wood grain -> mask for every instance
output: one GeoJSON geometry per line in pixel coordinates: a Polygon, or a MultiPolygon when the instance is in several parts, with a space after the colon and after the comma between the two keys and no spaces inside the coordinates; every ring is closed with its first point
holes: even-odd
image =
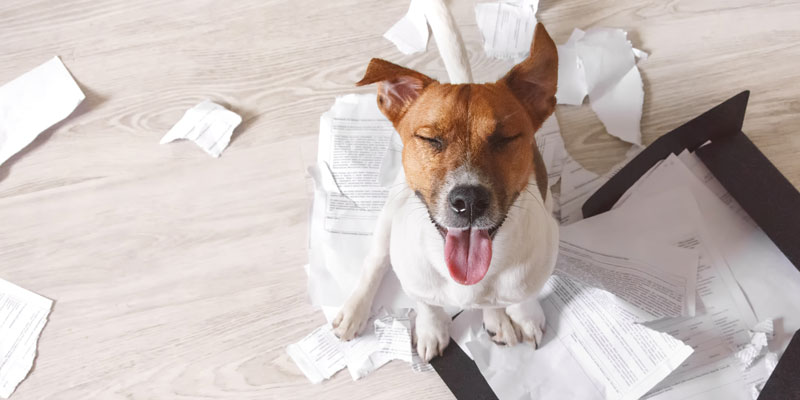
{"type": "MultiPolygon", "coordinates": [[[[322,385],[310,385],[285,354],[284,347],[325,321],[307,302],[304,271],[310,193],[305,168],[315,160],[319,117],[339,94],[373,90],[353,87],[371,57],[382,57],[442,78],[446,76],[433,41],[424,55],[402,56],[380,35],[405,12],[408,1],[312,1],[240,0],[236,1],[6,0],[0,3],[0,82],[6,82],[59,54],[88,96],[74,116],[57,125],[0,168],[0,277],[57,300],[41,339],[35,369],[11,399],[117,399],[219,398],[240,399],[329,399],[453,398],[436,374],[413,374],[406,364],[394,363],[355,383],[344,372],[322,385]],[[206,98],[219,101],[243,115],[245,121],[220,159],[212,159],[188,141],[161,146],[157,142],[187,108],[206,98]]],[[[800,76],[800,4],[793,0],[542,1],[539,16],[558,43],[565,41],[574,27],[606,26],[627,28],[635,45],[653,54],[641,67],[646,89],[643,130],[647,142],[745,88],[753,91],[744,130],[795,186],[800,185],[800,106],[798,80],[800,76]]],[[[589,168],[601,172],[620,159],[627,147],[607,134],[588,106],[560,108],[558,112],[569,151],[589,168]]],[[[477,80],[497,79],[511,64],[486,58],[472,11],[473,1],[455,1],[454,11],[463,31],[477,80]]]]}

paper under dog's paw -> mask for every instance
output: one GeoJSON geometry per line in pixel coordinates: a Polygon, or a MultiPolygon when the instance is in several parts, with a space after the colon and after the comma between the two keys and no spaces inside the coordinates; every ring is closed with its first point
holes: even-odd
{"type": "Polygon", "coordinates": [[[418,355],[426,362],[430,362],[436,355],[442,355],[450,340],[448,323],[429,319],[425,319],[417,318],[415,329],[416,348],[418,355]]]}
{"type": "Polygon", "coordinates": [[[332,321],[333,333],[342,340],[348,341],[356,337],[366,324],[369,319],[370,306],[361,301],[347,301],[339,312],[336,318],[332,321]]]}

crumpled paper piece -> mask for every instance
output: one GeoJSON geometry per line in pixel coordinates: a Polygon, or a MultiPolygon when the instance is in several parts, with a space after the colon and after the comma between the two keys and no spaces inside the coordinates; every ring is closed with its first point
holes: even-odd
{"type": "MultiPolygon", "coordinates": [[[[753,327],[749,333],[751,341],[733,355],[742,365],[742,370],[750,367],[757,358],[768,352],[768,342],[773,338],[774,332],[773,320],[769,319],[760,322],[753,327]]],[[[773,364],[772,369],[775,369],[773,364]]]]}

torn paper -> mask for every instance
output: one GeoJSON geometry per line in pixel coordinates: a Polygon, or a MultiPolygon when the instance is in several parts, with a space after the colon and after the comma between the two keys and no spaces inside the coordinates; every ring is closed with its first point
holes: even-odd
{"type": "Polygon", "coordinates": [[[325,324],[297,343],[287,346],[287,352],[312,383],[317,383],[329,378],[338,371],[346,367],[353,380],[358,380],[393,360],[400,360],[411,364],[412,370],[419,372],[431,371],[431,366],[420,359],[412,345],[412,322],[410,310],[406,309],[393,314],[383,310],[368,322],[368,328],[355,338],[349,341],[340,341],[333,333],[329,324],[325,324]]]}
{"type": "Polygon", "coordinates": [[[645,53],[638,49],[634,50],[627,38],[627,33],[621,29],[593,28],[584,32],[576,28],[566,44],[558,46],[559,58],[559,79],[556,97],[559,104],[580,105],[588,94],[590,105],[609,133],[629,143],[641,145],[641,136],[640,125],[644,95],[642,80],[635,62],[635,54],[640,58],[646,58],[645,53]]]}
{"type": "Polygon", "coordinates": [[[488,3],[478,3],[475,7],[476,22],[483,38],[485,52],[490,57],[520,61],[528,57],[535,28],[537,22],[535,17],[538,7],[538,0],[514,0],[488,3]]]}
{"type": "Polygon", "coordinates": [[[767,353],[769,340],[772,340],[774,332],[773,320],[769,319],[760,322],[750,329],[749,334],[751,340],[733,355],[741,362],[743,370],[750,367],[757,358],[767,353]]]}
{"type": "Polygon", "coordinates": [[[182,118],[173,126],[161,140],[159,144],[165,144],[180,139],[190,140],[194,142],[207,153],[214,157],[219,157],[224,149],[228,146],[234,129],[241,123],[242,119],[239,115],[214,102],[206,100],[186,111],[182,118]]]}
{"type": "Polygon", "coordinates": [[[424,0],[411,0],[407,13],[386,32],[384,34],[384,38],[394,43],[398,50],[404,54],[409,55],[426,50],[429,37],[429,31],[424,8],[424,0]]]}
{"type": "Polygon", "coordinates": [[[346,363],[343,355],[340,349],[340,341],[333,333],[329,324],[326,324],[314,330],[299,342],[287,346],[286,351],[295,363],[304,374],[313,384],[317,384],[331,377],[340,370],[346,367],[346,363]]]}
{"type": "Polygon", "coordinates": [[[52,300],[46,298],[0,279],[0,397],[7,398],[11,395],[19,384],[28,374],[33,365],[36,354],[37,343],[42,330],[45,325],[52,306],[52,300]]]}
{"type": "Polygon", "coordinates": [[[58,57],[54,58],[0,87],[0,164],[2,164],[33,141],[43,131],[70,115],[85,97],[83,93],[58,57]]]}

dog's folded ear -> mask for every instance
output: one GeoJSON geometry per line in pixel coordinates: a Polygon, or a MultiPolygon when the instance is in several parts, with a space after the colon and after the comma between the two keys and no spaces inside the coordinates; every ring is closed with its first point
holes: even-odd
{"type": "Polygon", "coordinates": [[[396,125],[410,105],[416,100],[425,88],[436,80],[418,72],[381,59],[373,58],[368,65],[365,75],[356,85],[361,86],[377,82],[377,100],[379,108],[388,119],[396,125]]]}
{"type": "Polygon", "coordinates": [[[534,125],[538,129],[547,117],[551,115],[555,108],[558,74],[558,56],[557,49],[555,44],[542,24],[538,23],[535,29],[529,57],[512,68],[498,83],[505,83],[519,100],[528,112],[534,125]]]}

